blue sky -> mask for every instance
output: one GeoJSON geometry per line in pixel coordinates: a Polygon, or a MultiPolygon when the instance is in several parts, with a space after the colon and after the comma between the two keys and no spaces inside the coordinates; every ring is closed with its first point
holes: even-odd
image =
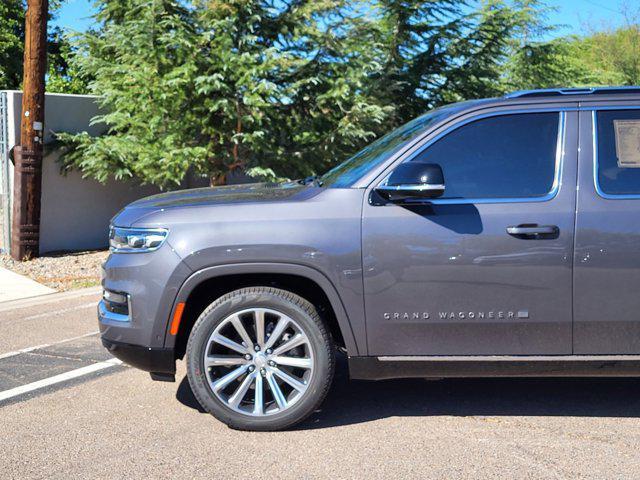
{"type": "MultiPolygon", "coordinates": [[[[624,19],[620,12],[624,4],[631,5],[631,0],[549,0],[547,5],[557,7],[557,11],[551,15],[550,22],[554,24],[561,24],[566,26],[557,33],[560,34],[578,34],[583,33],[585,23],[594,26],[607,26],[614,27],[624,24],[624,19]]],[[[93,22],[90,17],[93,11],[92,0],[66,0],[55,23],[56,24],[77,31],[85,31],[93,22]]]]}
{"type": "Polygon", "coordinates": [[[93,21],[90,17],[94,11],[92,0],[65,0],[54,23],[56,25],[67,28],[74,31],[84,31],[92,25],[93,21]]]}
{"type": "Polygon", "coordinates": [[[554,0],[547,3],[550,6],[556,7],[557,10],[551,15],[550,20],[551,24],[565,25],[565,28],[560,30],[559,34],[581,34],[585,33],[585,24],[594,27],[617,27],[625,24],[625,19],[622,13],[625,6],[631,6],[634,2],[627,0],[554,0]]]}

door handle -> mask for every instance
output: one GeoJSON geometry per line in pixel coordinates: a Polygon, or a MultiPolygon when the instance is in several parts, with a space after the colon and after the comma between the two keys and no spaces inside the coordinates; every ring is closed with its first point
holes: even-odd
{"type": "Polygon", "coordinates": [[[557,226],[547,225],[543,226],[535,224],[522,224],[517,226],[509,226],[506,230],[508,234],[520,239],[537,239],[556,238],[559,234],[559,229],[557,226]]]}

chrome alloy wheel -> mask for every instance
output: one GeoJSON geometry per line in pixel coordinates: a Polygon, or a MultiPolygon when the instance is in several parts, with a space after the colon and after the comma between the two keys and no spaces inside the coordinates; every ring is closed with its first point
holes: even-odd
{"type": "Polygon", "coordinates": [[[314,353],[309,339],[296,321],[281,312],[266,308],[254,308],[240,311],[226,317],[215,329],[209,338],[204,353],[203,363],[209,386],[214,395],[228,407],[237,412],[252,416],[265,416],[283,412],[295,404],[305,393],[313,375],[314,367],[314,353]]]}

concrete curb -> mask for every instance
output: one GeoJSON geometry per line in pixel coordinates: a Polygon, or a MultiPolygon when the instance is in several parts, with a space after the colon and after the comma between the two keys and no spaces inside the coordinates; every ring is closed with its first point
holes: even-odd
{"type": "Polygon", "coordinates": [[[0,312],[22,308],[27,308],[32,306],[83,297],[84,296],[97,295],[102,292],[102,287],[100,286],[86,288],[57,293],[53,293],[15,300],[0,302],[0,312]]]}

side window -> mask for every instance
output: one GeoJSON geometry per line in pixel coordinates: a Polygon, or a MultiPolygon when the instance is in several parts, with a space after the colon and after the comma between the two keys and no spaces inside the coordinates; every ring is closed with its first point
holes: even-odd
{"type": "Polygon", "coordinates": [[[474,121],[452,131],[428,147],[411,160],[439,164],[443,170],[446,188],[445,193],[441,198],[469,199],[494,198],[524,198],[545,196],[551,192],[555,183],[560,115],[556,112],[501,115],[474,121]]]}
{"type": "Polygon", "coordinates": [[[640,110],[617,110],[615,111],[600,111],[596,112],[597,137],[597,172],[596,181],[600,191],[608,195],[633,195],[640,194],[640,110]]]}

